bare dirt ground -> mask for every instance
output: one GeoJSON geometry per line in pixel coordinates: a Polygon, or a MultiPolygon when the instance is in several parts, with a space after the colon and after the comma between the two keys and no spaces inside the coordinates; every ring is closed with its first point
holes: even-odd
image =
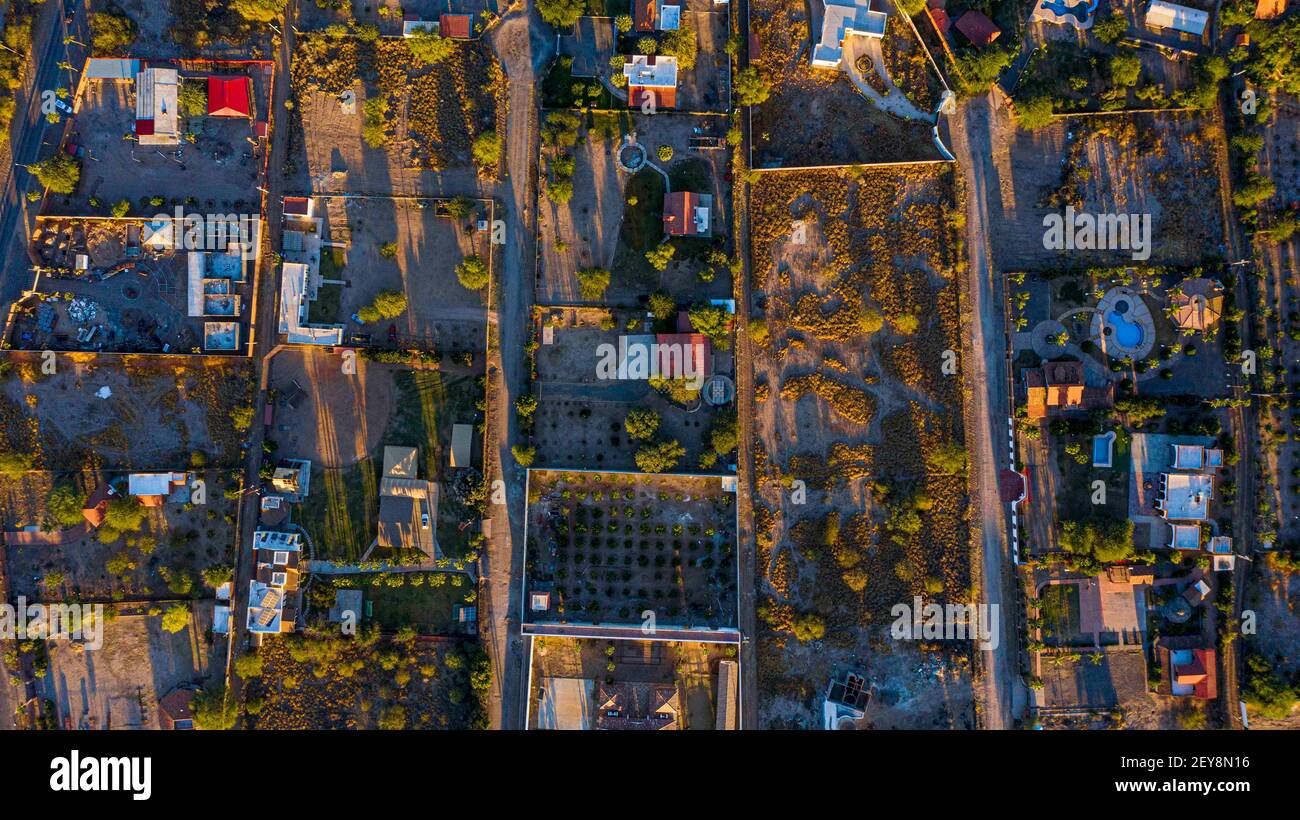
{"type": "Polygon", "coordinates": [[[421,208],[409,200],[332,200],[328,227],[333,238],[341,234],[351,236],[343,268],[328,275],[348,282],[342,287],[339,313],[331,320],[357,326],[348,318],[373,300],[381,290],[397,290],[407,295],[407,309],[397,318],[362,326],[377,341],[386,339],[388,327],[395,324],[399,343],[445,350],[483,350],[487,317],[483,293],[466,290],[457,279],[454,267],[473,254],[487,262],[491,260],[490,231],[475,230],[477,220],[490,221],[487,207],[481,202],[475,215],[464,221],[437,217],[433,207],[421,208]],[[396,242],[396,254],[390,258],[383,256],[383,247],[396,242]]]}
{"type": "Polygon", "coordinates": [[[298,21],[299,29],[314,31],[335,24],[353,21],[360,24],[377,26],[383,36],[397,36],[401,34],[404,20],[418,20],[437,21],[442,13],[472,14],[475,26],[484,25],[479,13],[486,11],[500,13],[501,4],[494,0],[349,0],[342,9],[324,8],[313,2],[300,4],[298,21]]]}
{"type": "MultiPolygon", "coordinates": [[[[300,38],[294,61],[294,111],[286,171],[293,187],[304,190],[391,194],[457,194],[479,190],[471,149],[473,139],[486,132],[503,133],[507,111],[504,75],[485,42],[460,42],[452,58],[437,66],[420,66],[401,39],[384,39],[369,44],[352,37],[334,38],[318,35],[300,38]],[[373,147],[363,139],[368,103],[383,106],[385,113],[377,119],[384,143],[373,147]],[[348,93],[355,96],[350,106],[343,102],[348,93]]],[[[490,178],[498,169],[482,169],[490,178]]]]}
{"type": "Polygon", "coordinates": [[[885,112],[859,93],[845,74],[837,70],[811,67],[808,56],[810,23],[806,5],[785,3],[781,0],[759,0],[750,6],[751,25],[761,44],[759,73],[773,84],[770,98],[752,111],[753,167],[802,167],[874,162],[900,162],[941,159],[929,123],[904,120],[885,112]]]}
{"type": "Polygon", "coordinates": [[[999,195],[988,202],[995,263],[1003,271],[1132,264],[1132,251],[1094,252],[1044,249],[1044,217],[1050,213],[1063,214],[1068,204],[1080,213],[1150,214],[1153,249],[1148,264],[1198,265],[1206,256],[1221,252],[1220,216],[1205,204],[1219,201],[1213,140],[1222,138],[1207,119],[1172,113],[1118,115],[1067,120],[1033,132],[1016,131],[1011,138],[1009,164],[999,168],[999,195]]]}
{"type": "Polygon", "coordinates": [[[95,729],[159,729],[158,701],[178,685],[200,682],[212,672],[212,659],[203,635],[212,623],[212,603],[199,603],[189,628],[171,635],[162,629],[160,615],[149,615],[142,607],[123,607],[118,615],[105,623],[103,648],[91,651],[62,639],[49,642],[50,668],[42,683],[43,694],[55,702],[60,727],[95,729]]]}
{"type": "Polygon", "coordinates": [[[647,149],[647,159],[668,174],[687,163],[704,162],[710,178],[709,189],[693,192],[713,194],[713,228],[715,237],[728,235],[732,223],[726,150],[691,151],[688,140],[698,132],[722,136],[727,131],[725,118],[615,112],[598,116],[612,121],[615,135],[606,135],[597,128],[588,128],[577,146],[568,150],[575,160],[573,180],[574,197],[565,205],[557,205],[542,196],[539,201],[538,235],[542,250],[537,299],[541,304],[572,304],[581,302],[575,271],[598,266],[614,271],[616,275],[605,295],[605,304],[627,305],[660,286],[675,291],[686,286],[698,296],[730,294],[729,278],[724,272],[705,285],[695,275],[702,264],[683,258],[673,262],[665,272],[657,273],[645,265],[615,265],[620,255],[638,256],[641,252],[620,250],[629,174],[618,167],[618,151],[629,132],[647,149]],[[657,150],[665,145],[673,149],[671,161],[659,160],[657,150]]]}
{"type": "MultiPolygon", "coordinates": [[[[1300,609],[1300,574],[1283,572],[1260,561],[1254,567],[1246,595],[1245,608],[1256,614],[1256,633],[1248,639],[1253,648],[1271,660],[1274,670],[1293,679],[1300,669],[1300,633],[1296,625],[1297,614],[1300,609]]],[[[1278,719],[1267,719],[1255,714],[1250,717],[1251,728],[1294,729],[1300,728],[1300,713],[1293,708],[1291,716],[1278,719]]]]}
{"type": "Polygon", "coordinates": [[[167,470],[190,465],[193,452],[202,454],[209,466],[234,466],[243,435],[231,423],[231,411],[249,402],[251,370],[248,361],[225,358],[189,357],[127,357],[94,360],[86,354],[60,354],[55,375],[41,376],[39,355],[11,353],[8,358],[17,363],[0,386],[0,430],[6,446],[36,455],[38,469],[78,469],[90,463],[99,467],[167,470]]]}
{"type": "Polygon", "coordinates": [[[309,459],[316,466],[331,468],[350,466],[370,454],[376,447],[387,423],[395,398],[393,371],[388,367],[357,358],[355,375],[344,375],[341,358],[317,350],[283,349],[272,359],[269,386],[283,398],[292,391],[294,381],[307,392],[297,410],[277,401],[272,435],[285,457],[309,459]]]}
{"type": "MultiPolygon", "coordinates": [[[[953,205],[951,179],[945,172],[919,167],[846,178],[832,172],[766,174],[753,188],[754,299],[762,306],[767,342],[756,353],[755,529],[758,542],[760,725],[819,725],[818,702],[833,671],[853,666],[900,694],[920,684],[910,676],[877,668],[878,635],[894,603],[909,602],[914,594],[966,600],[970,585],[964,480],[931,462],[936,451],[963,443],[961,397],[958,382],[940,372],[944,349],[960,350],[954,247],[943,213],[953,205]],[[910,536],[896,519],[917,502],[926,508],[910,536]]],[[[917,707],[915,727],[972,723],[967,646],[942,647],[943,674],[930,707],[917,707]]],[[[908,709],[893,709],[878,718],[889,725],[908,709]]]]}

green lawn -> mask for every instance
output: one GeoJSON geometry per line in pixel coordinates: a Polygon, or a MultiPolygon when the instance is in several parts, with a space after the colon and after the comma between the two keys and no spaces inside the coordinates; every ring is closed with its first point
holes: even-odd
{"type": "Polygon", "coordinates": [[[593,77],[574,77],[571,71],[571,65],[567,64],[564,57],[555,62],[543,81],[543,106],[550,109],[583,107],[603,110],[626,109],[626,103],[616,99],[600,81],[593,77]],[[597,93],[594,97],[588,93],[588,89],[596,89],[597,93]],[[575,86],[579,86],[579,93],[575,94],[575,86]]]}
{"type": "Polygon", "coordinates": [[[475,588],[469,578],[463,574],[430,572],[426,573],[395,573],[382,575],[384,581],[378,586],[373,584],[376,574],[362,574],[335,576],[322,576],[321,580],[333,582],[336,587],[361,589],[372,619],[386,632],[393,632],[406,625],[414,626],[422,635],[459,634],[459,624],[454,620],[453,606],[457,604],[474,604],[475,588]],[[401,578],[402,586],[394,587],[387,582],[401,578]],[[416,576],[424,580],[417,586],[411,583],[416,576]],[[434,584],[435,580],[441,580],[441,585],[434,584]]]}
{"type": "Polygon", "coordinates": [[[359,560],[376,535],[376,518],[378,506],[378,475],[380,467],[373,459],[366,459],[348,468],[334,469],[313,468],[311,482],[311,493],[295,511],[294,518],[311,536],[319,559],[346,562],[359,560]]]}
{"type": "Polygon", "coordinates": [[[337,323],[340,319],[341,302],[343,289],[342,285],[327,285],[320,286],[317,299],[309,304],[308,322],[314,324],[328,324],[337,323]]]}
{"type": "Polygon", "coordinates": [[[665,188],[663,177],[657,172],[647,168],[637,173],[629,180],[625,189],[625,210],[612,272],[614,279],[634,289],[643,290],[652,289],[658,280],[658,274],[645,258],[645,252],[657,246],[663,238],[663,224],[662,219],[665,188]]]}
{"type": "Polygon", "coordinates": [[[1061,478],[1056,504],[1058,520],[1083,520],[1094,516],[1119,520],[1127,519],[1131,457],[1128,445],[1115,444],[1111,469],[1092,468],[1091,464],[1092,436],[1067,436],[1065,439],[1078,441],[1088,457],[1088,464],[1080,464],[1070,455],[1064,452],[1063,441],[1056,441],[1054,449],[1061,478]],[[1105,504],[1093,504],[1093,482],[1098,480],[1106,481],[1105,504]]]}
{"type": "Polygon", "coordinates": [[[474,423],[476,416],[475,402],[478,390],[474,377],[467,375],[449,376],[441,371],[426,370],[422,371],[400,371],[395,374],[397,397],[393,414],[379,445],[419,446],[421,453],[421,468],[423,477],[441,480],[449,451],[453,425],[457,423],[474,423]]]}
{"type": "Polygon", "coordinates": [[[1045,587],[1039,595],[1039,613],[1045,624],[1045,628],[1052,633],[1048,641],[1067,644],[1076,641],[1080,636],[1080,608],[1079,587],[1075,584],[1058,584],[1045,587]]]}

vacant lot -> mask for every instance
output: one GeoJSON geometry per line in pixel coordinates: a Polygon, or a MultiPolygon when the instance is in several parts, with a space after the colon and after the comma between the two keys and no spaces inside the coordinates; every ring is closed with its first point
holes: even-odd
{"type": "Polygon", "coordinates": [[[390,325],[396,329],[396,344],[450,352],[484,349],[487,315],[485,304],[487,291],[469,291],[458,282],[454,268],[466,258],[474,255],[490,265],[493,248],[489,230],[476,230],[478,220],[490,221],[490,203],[475,203],[475,213],[464,219],[435,216],[436,209],[423,200],[330,198],[328,202],[328,232],[333,241],[346,243],[346,247],[327,249],[331,256],[323,278],[343,281],[342,285],[325,284],[312,319],[326,323],[349,322],[349,330],[358,326],[351,318],[383,291],[398,291],[406,297],[406,309],[397,317],[362,325],[357,332],[371,333],[374,343],[388,342],[390,325]],[[325,304],[338,306],[329,316],[325,304]]]}
{"type": "Polygon", "coordinates": [[[1107,117],[1066,120],[1033,132],[1016,131],[1000,180],[1001,201],[989,202],[995,261],[1003,271],[1133,265],[1133,251],[1048,250],[1044,248],[1044,217],[1050,213],[1063,214],[1069,205],[1079,214],[1150,214],[1152,246],[1148,265],[1194,265],[1220,253],[1223,236],[1219,210],[1218,176],[1214,159],[1214,141],[1222,139],[1208,119],[1187,114],[1119,114],[1107,117]]]}
{"type": "Polygon", "coordinates": [[[43,696],[54,701],[61,729],[160,729],[158,701],[179,685],[198,683],[212,673],[214,660],[219,673],[221,659],[210,657],[211,647],[204,635],[212,622],[212,604],[197,603],[190,627],[173,634],[162,629],[160,613],[138,606],[120,606],[115,613],[106,613],[102,649],[86,651],[83,646],[63,640],[49,641],[49,673],[40,681],[43,696]]]}
{"type": "Polygon", "coordinates": [[[338,636],[296,635],[265,643],[259,651],[263,664],[263,676],[250,683],[245,708],[255,729],[381,728],[458,729],[485,727],[486,717],[470,677],[488,675],[487,660],[476,644],[414,638],[403,642],[382,638],[375,642],[338,636]]]}
{"type": "Polygon", "coordinates": [[[246,413],[251,401],[251,367],[248,361],[217,357],[130,357],[96,359],[86,354],[59,354],[54,375],[42,375],[40,355],[10,352],[0,385],[0,439],[5,449],[32,455],[35,469],[74,470],[84,467],[168,471],[201,462],[214,467],[236,466],[246,427],[237,410],[246,413]]]}
{"type": "MultiPolygon", "coordinates": [[[[459,194],[476,185],[471,148],[475,138],[487,132],[503,134],[506,109],[504,76],[486,41],[458,42],[450,59],[437,65],[420,65],[402,39],[382,39],[369,44],[351,36],[310,35],[299,38],[292,71],[295,108],[291,113],[290,157],[284,170],[302,189],[386,194],[391,193],[440,192],[449,184],[459,194]]],[[[495,176],[497,168],[483,168],[488,175],[495,176]]]]}
{"type": "Polygon", "coordinates": [[[753,167],[800,167],[875,162],[935,160],[942,158],[933,141],[930,123],[902,119],[882,110],[860,93],[843,71],[811,67],[808,56],[809,20],[806,7],[777,0],[759,0],[751,5],[751,26],[761,42],[759,72],[773,86],[770,98],[752,111],[753,142],[751,163],[753,167]]]}
{"type": "MultiPolygon", "coordinates": [[[[754,187],[752,232],[754,317],[749,333],[756,341],[755,519],[759,573],[761,723],[804,726],[819,720],[810,693],[824,688],[832,668],[860,666],[871,678],[893,605],[919,595],[928,600],[966,601],[971,587],[960,369],[943,367],[961,351],[957,246],[952,233],[953,181],[949,171],[928,165],[856,175],[818,172],[764,174],[754,187]]],[[[953,643],[929,660],[959,678],[968,671],[967,645],[953,643]]],[[[943,707],[925,719],[958,724],[969,716],[968,683],[963,696],[942,698],[943,707]]]]}
{"type": "Polygon", "coordinates": [[[658,625],[734,627],[737,619],[734,493],[723,489],[720,478],[676,475],[638,475],[534,470],[530,472],[526,577],[529,590],[552,588],[553,605],[545,612],[530,611],[532,620],[593,623],[643,623],[643,611],[653,610],[658,625]]]}
{"type": "Polygon", "coordinates": [[[285,351],[276,356],[269,385],[277,392],[274,425],[269,437],[276,442],[279,457],[307,458],[313,461],[311,492],[294,517],[312,536],[319,557],[335,560],[356,560],[375,538],[379,479],[385,445],[417,446],[420,452],[419,477],[440,482],[438,540],[446,556],[464,555],[467,537],[457,526],[472,515],[464,505],[464,493],[477,475],[474,469],[452,470],[448,465],[453,424],[476,424],[482,419],[477,404],[483,393],[476,380],[481,373],[481,359],[475,359],[478,371],[445,361],[442,370],[413,370],[358,359],[356,374],[344,374],[337,357],[317,351],[285,351]],[[294,407],[288,404],[295,380],[305,392],[294,407]]]}
{"type": "Polygon", "coordinates": [[[572,304],[587,301],[581,297],[576,271],[601,267],[612,272],[611,284],[599,302],[629,307],[658,287],[701,295],[730,295],[730,277],[724,264],[706,284],[699,273],[711,267],[705,259],[711,249],[728,256],[731,221],[729,176],[726,150],[693,150],[689,144],[697,129],[720,137],[727,131],[724,117],[687,117],[620,112],[595,112],[583,117],[576,146],[544,149],[547,163],[553,168],[560,157],[572,157],[572,199],[560,205],[542,195],[538,225],[542,264],[537,297],[542,304],[572,304]],[[712,194],[712,238],[675,239],[676,254],[663,272],[651,267],[644,254],[663,242],[663,196],[667,190],[712,194]],[[662,171],[646,168],[633,175],[618,166],[619,149],[631,134],[645,150],[647,161],[662,171]],[[658,153],[663,145],[672,150],[670,160],[661,160],[658,153]]]}
{"type": "MultiPolygon", "coordinates": [[[[682,713],[680,720],[684,728],[708,730],[716,729],[719,661],[737,659],[735,646],[681,642],[606,641],[555,637],[546,637],[533,640],[531,678],[537,684],[530,694],[530,729],[537,728],[546,710],[541,708],[547,681],[554,679],[576,679],[593,682],[676,685],[682,713]]],[[[585,712],[594,712],[597,704],[585,703],[585,712]]]]}

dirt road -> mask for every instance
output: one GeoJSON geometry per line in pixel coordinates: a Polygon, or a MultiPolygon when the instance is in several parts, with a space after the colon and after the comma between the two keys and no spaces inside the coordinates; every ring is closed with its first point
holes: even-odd
{"type": "Polygon", "coordinates": [[[1003,633],[996,649],[983,653],[981,674],[976,693],[982,728],[995,729],[1011,728],[1014,712],[1016,633],[1015,600],[1008,585],[1009,565],[1005,510],[998,496],[997,474],[1009,461],[1008,428],[1009,405],[1006,380],[1002,280],[993,267],[988,229],[990,200],[1000,204],[999,173],[992,146],[1006,144],[1010,115],[990,96],[964,102],[951,122],[951,145],[966,179],[966,233],[969,285],[964,307],[970,318],[970,345],[964,353],[963,373],[970,394],[969,409],[975,492],[974,505],[979,517],[972,530],[979,535],[982,601],[1000,608],[1003,633]]]}
{"type": "Polygon", "coordinates": [[[506,244],[493,306],[496,310],[495,343],[489,345],[488,360],[490,383],[489,434],[492,438],[485,459],[485,475],[492,481],[503,481],[505,505],[491,502],[502,497],[494,490],[490,493],[492,536],[480,567],[485,586],[480,610],[481,640],[495,670],[489,708],[493,729],[524,729],[524,700],[527,671],[526,647],[519,633],[522,607],[524,472],[516,466],[509,449],[518,431],[512,403],[528,388],[529,371],[523,349],[528,340],[535,271],[537,119],[537,76],[552,58],[554,38],[529,7],[511,13],[493,30],[492,45],[504,64],[509,84],[509,110],[505,143],[507,175],[495,190],[506,225],[506,244]]]}

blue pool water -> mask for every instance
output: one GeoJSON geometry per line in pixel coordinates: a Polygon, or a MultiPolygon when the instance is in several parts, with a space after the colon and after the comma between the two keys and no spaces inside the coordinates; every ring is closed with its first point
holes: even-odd
{"type": "Polygon", "coordinates": [[[1128,311],[1130,306],[1127,301],[1119,301],[1107,316],[1108,322],[1113,329],[1116,341],[1126,348],[1135,348],[1141,346],[1143,339],[1143,332],[1141,326],[1127,320],[1124,316],[1128,311]]]}

